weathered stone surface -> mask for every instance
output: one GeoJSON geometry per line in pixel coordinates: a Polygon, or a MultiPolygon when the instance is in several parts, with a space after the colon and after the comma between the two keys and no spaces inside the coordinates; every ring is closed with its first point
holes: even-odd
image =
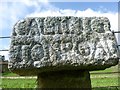
{"type": "Polygon", "coordinates": [[[51,88],[53,89],[58,88],[56,89],[60,88],[64,88],[62,89],[67,88],[71,89],[70,88],[74,89],[72,88],[76,89],[76,88],[80,90],[92,90],[91,88],[91,84],[90,75],[89,71],[64,71],[60,72],[55,72],[43,73],[38,75],[38,80],[37,78],[38,82],[38,88],[44,88],[42,89],[47,88],[51,88]]]}
{"type": "Polygon", "coordinates": [[[66,70],[72,69],[75,70],[83,69],[90,70],[95,70],[104,69],[117,64],[119,59],[118,54],[118,49],[116,45],[116,41],[114,36],[110,29],[110,23],[108,19],[104,17],[51,17],[42,17],[40,18],[28,18],[19,21],[15,24],[12,35],[10,49],[10,58],[9,67],[12,71],[17,73],[21,73],[21,75],[26,75],[37,74],[41,72],[47,71],[66,70]]]}

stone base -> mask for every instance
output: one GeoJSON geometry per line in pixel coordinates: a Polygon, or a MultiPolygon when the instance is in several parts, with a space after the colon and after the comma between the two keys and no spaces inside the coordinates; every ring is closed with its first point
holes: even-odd
{"type": "Polygon", "coordinates": [[[37,78],[38,84],[38,88],[87,88],[87,90],[91,90],[91,83],[89,71],[60,71],[58,72],[52,72],[42,73],[38,75],[38,80],[37,78]]]}

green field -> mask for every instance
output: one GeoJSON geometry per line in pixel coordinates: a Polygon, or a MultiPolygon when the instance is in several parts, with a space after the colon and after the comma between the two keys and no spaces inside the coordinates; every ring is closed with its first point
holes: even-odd
{"type": "Polygon", "coordinates": [[[4,88],[35,88],[36,84],[36,79],[2,79],[2,83],[1,87],[4,88]]]}
{"type": "MultiPolygon", "coordinates": [[[[35,88],[37,84],[36,79],[32,78],[34,79],[27,79],[29,78],[23,79],[7,79],[9,78],[5,79],[6,78],[2,79],[2,83],[1,87],[4,88],[35,88]]],[[[92,86],[93,87],[99,87],[114,86],[118,86],[118,78],[116,77],[112,77],[114,78],[91,78],[92,86]]]]}
{"type": "MultiPolygon", "coordinates": [[[[118,66],[115,66],[108,69],[99,71],[94,71],[90,72],[91,74],[91,81],[93,89],[95,87],[105,87],[114,86],[118,86],[120,85],[118,81],[118,80],[120,77],[118,79],[119,74],[117,73],[112,73],[108,74],[105,72],[118,72],[118,66]],[[101,74],[94,74],[96,73],[103,73],[101,74]]],[[[35,88],[37,84],[36,79],[37,78],[6,78],[9,77],[17,77],[15,76],[19,77],[19,75],[15,75],[17,74],[6,72],[8,73],[5,73],[3,74],[4,78],[2,79],[2,83],[0,87],[5,88],[35,88]]],[[[118,89],[109,89],[112,90],[120,90],[120,88],[118,89]]],[[[102,90],[106,90],[108,89],[104,89],[102,90]]]]}

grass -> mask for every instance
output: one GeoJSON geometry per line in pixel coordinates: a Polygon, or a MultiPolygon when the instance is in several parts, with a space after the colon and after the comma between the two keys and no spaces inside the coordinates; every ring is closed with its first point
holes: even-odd
{"type": "MultiPolygon", "coordinates": [[[[35,88],[37,84],[36,79],[27,79],[29,78],[23,79],[10,79],[6,78],[8,79],[5,78],[3,80],[2,78],[2,83],[1,87],[4,88],[35,88]]],[[[118,86],[118,78],[116,77],[112,78],[91,78],[92,86],[93,87],[99,87],[114,86],[118,86]]]]}
{"type": "MultiPolygon", "coordinates": [[[[114,86],[118,86],[119,82],[118,81],[118,76],[120,76],[116,73],[112,74],[113,73],[109,74],[93,74],[95,73],[110,72],[117,72],[118,70],[118,66],[114,66],[114,67],[109,68],[105,70],[97,71],[93,71],[89,72],[91,73],[91,81],[93,89],[95,87],[103,87],[114,86]]],[[[14,79],[10,79],[6,77],[11,77],[20,76],[18,75],[13,73],[7,72],[2,74],[4,75],[3,76],[7,78],[2,79],[2,85],[1,83],[0,87],[5,88],[35,88],[37,84],[36,81],[36,79],[34,78],[29,78],[19,79],[21,78],[14,79]]],[[[120,90],[120,88],[118,89],[106,89],[102,88],[104,89],[95,89],[98,90],[120,90]]]]}
{"type": "Polygon", "coordinates": [[[10,77],[13,76],[11,77],[20,76],[16,74],[9,71],[10,72],[4,72],[2,75],[2,76],[6,77],[10,77]]]}
{"type": "Polygon", "coordinates": [[[89,73],[97,73],[110,72],[118,72],[118,65],[114,66],[110,67],[112,68],[108,68],[104,70],[92,71],[89,73]]]}
{"type": "Polygon", "coordinates": [[[2,85],[0,87],[5,88],[35,88],[36,86],[36,79],[2,79],[2,85]]]}
{"type": "Polygon", "coordinates": [[[97,88],[92,88],[92,90],[120,90],[120,87],[95,87],[97,88]]]}
{"type": "Polygon", "coordinates": [[[91,79],[92,85],[92,87],[100,87],[113,86],[118,86],[118,78],[116,77],[112,78],[93,78],[91,79]]]}

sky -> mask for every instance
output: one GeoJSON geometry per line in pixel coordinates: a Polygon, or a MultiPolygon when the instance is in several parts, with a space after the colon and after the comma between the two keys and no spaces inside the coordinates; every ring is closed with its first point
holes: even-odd
{"type": "MultiPolygon", "coordinates": [[[[111,0],[110,1],[112,2],[90,2],[90,0],[88,2],[85,0],[86,2],[73,1],[69,0],[72,2],[68,2],[68,0],[65,1],[67,2],[60,0],[63,2],[55,2],[47,0],[12,0],[1,0],[0,3],[0,36],[9,36],[11,35],[13,26],[18,20],[23,19],[27,17],[38,17],[55,16],[71,16],[86,17],[99,16],[103,16],[108,17],[111,23],[111,30],[118,31],[118,1],[116,0],[114,0],[114,2],[111,0]]],[[[10,43],[10,39],[0,39],[0,50],[3,49],[9,49],[10,43]]],[[[4,51],[5,52],[0,52],[0,55],[5,55],[7,61],[9,59],[8,52],[4,51]]],[[[116,34],[117,40],[120,39],[119,35],[116,34]]]]}

